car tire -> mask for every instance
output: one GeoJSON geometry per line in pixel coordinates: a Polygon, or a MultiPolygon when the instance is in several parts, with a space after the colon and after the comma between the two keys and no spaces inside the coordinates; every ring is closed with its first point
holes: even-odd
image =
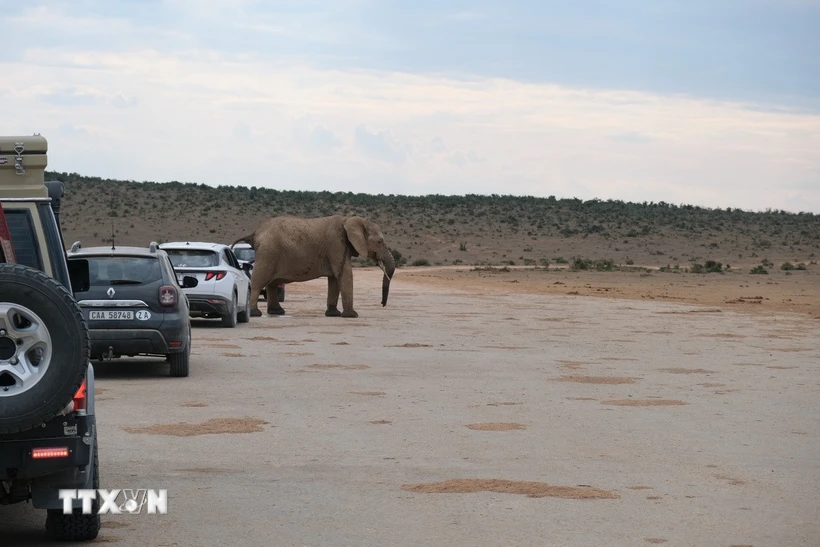
{"type": "Polygon", "coordinates": [[[236,326],[237,322],[237,314],[238,316],[237,307],[237,297],[234,292],[232,305],[229,311],[228,315],[222,317],[222,327],[232,328],[236,326]]]}
{"type": "Polygon", "coordinates": [[[188,377],[189,373],[189,366],[191,350],[191,343],[192,337],[189,329],[188,337],[185,349],[181,352],[169,354],[168,358],[170,365],[170,377],[188,377]]]}
{"type": "Polygon", "coordinates": [[[70,292],[58,282],[38,270],[22,265],[0,263],[0,330],[3,334],[0,338],[0,403],[0,434],[14,433],[31,429],[52,418],[69,404],[83,381],[88,367],[90,352],[89,332],[82,312],[70,292]],[[27,380],[21,380],[20,360],[25,360],[29,372],[27,380]]]}
{"type": "Polygon", "coordinates": [[[246,302],[243,311],[237,314],[237,318],[238,322],[243,323],[249,322],[250,318],[250,310],[251,306],[250,301],[250,288],[248,288],[246,296],[246,302]]]}
{"type": "MultiPolygon", "coordinates": [[[[98,535],[101,528],[101,518],[99,514],[99,495],[92,503],[92,514],[82,514],[81,509],[76,509],[70,514],[63,514],[62,509],[48,509],[46,519],[46,533],[52,539],[60,541],[87,541],[95,539],[98,535]]],[[[92,483],[94,489],[99,489],[99,462],[96,432],[95,427],[94,454],[92,461],[93,468],[92,483]]]]}

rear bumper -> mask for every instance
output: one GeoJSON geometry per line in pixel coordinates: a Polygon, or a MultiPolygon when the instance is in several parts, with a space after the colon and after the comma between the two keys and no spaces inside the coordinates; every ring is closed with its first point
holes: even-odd
{"type": "Polygon", "coordinates": [[[145,329],[140,330],[90,329],[91,347],[91,355],[95,357],[108,354],[110,350],[115,356],[147,354],[166,354],[179,352],[184,350],[187,336],[187,326],[180,325],[159,330],[145,329]],[[180,341],[183,343],[178,347],[171,347],[168,343],[172,341],[180,341]]]}
{"type": "Polygon", "coordinates": [[[202,314],[207,315],[222,316],[230,314],[229,301],[222,297],[213,295],[188,295],[189,308],[192,315],[194,314],[198,315],[202,314]]]}
{"type": "Polygon", "coordinates": [[[34,479],[85,467],[91,462],[94,433],[94,417],[70,414],[66,416],[59,416],[49,421],[45,425],[23,433],[0,437],[0,480],[23,479],[34,479]],[[68,457],[35,459],[32,455],[34,450],[40,448],[59,448],[68,448],[68,457]]]}

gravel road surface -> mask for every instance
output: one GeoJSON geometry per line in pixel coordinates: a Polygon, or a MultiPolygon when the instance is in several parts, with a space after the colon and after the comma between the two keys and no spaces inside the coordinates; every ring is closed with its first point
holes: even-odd
{"type": "MultiPolygon", "coordinates": [[[[208,321],[196,321],[190,378],[168,378],[166,363],[134,359],[97,366],[102,483],[105,488],[166,488],[169,496],[168,515],[105,515],[99,542],[138,546],[689,546],[791,546],[820,544],[820,322],[793,315],[759,317],[688,305],[564,296],[481,295],[403,282],[398,271],[387,307],[379,306],[380,271],[355,270],[357,319],[324,318],[326,280],[289,285],[284,317],[262,317],[228,330],[208,321]]],[[[43,512],[18,505],[0,508],[0,544],[43,545],[43,512]]]]}

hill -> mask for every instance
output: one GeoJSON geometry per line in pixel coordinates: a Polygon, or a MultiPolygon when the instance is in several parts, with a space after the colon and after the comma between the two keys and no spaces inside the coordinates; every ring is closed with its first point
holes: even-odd
{"type": "Polygon", "coordinates": [[[309,217],[339,214],[365,216],[379,223],[391,248],[398,251],[408,263],[453,264],[499,264],[532,265],[561,263],[580,257],[615,264],[688,267],[711,260],[735,268],[771,262],[811,263],[820,252],[820,215],[779,211],[754,212],[731,208],[717,209],[675,204],[528,197],[524,196],[408,196],[298,191],[174,182],[161,183],[112,180],[50,171],[47,178],[65,181],[66,195],[63,207],[63,228],[67,244],[79,239],[87,246],[110,242],[112,226],[117,243],[145,245],[150,241],[192,240],[228,242],[252,232],[260,222],[271,216],[286,214],[309,217]]]}

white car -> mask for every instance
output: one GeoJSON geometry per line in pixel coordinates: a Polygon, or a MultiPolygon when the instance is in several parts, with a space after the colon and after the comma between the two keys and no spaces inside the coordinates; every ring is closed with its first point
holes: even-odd
{"type": "Polygon", "coordinates": [[[159,246],[167,253],[178,276],[193,276],[199,281],[196,287],[183,290],[189,302],[190,313],[191,317],[220,318],[224,327],[233,327],[239,322],[248,322],[250,317],[250,284],[249,279],[230,247],[223,244],[200,242],[169,242],[159,246]]]}
{"type": "MultiPolygon", "coordinates": [[[[232,248],[242,268],[250,278],[251,274],[255,260],[255,252],[249,243],[238,243],[232,246],[232,248]]],[[[284,302],[285,296],[285,288],[284,284],[277,284],[277,295],[279,303],[284,302]]],[[[263,288],[260,295],[267,300],[266,288],[263,288]]]]}

